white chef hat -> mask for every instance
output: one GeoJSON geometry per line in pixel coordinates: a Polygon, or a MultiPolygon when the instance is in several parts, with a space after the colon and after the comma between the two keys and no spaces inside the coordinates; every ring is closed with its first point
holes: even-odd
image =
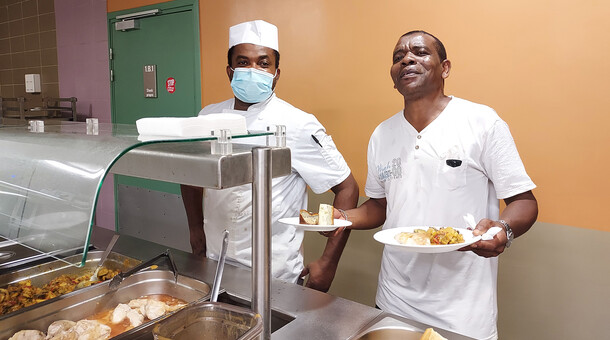
{"type": "Polygon", "coordinates": [[[242,43],[249,43],[271,48],[279,52],[278,43],[278,30],[276,26],[262,20],[255,20],[252,21],[241,23],[231,27],[229,31],[229,48],[242,43]]]}

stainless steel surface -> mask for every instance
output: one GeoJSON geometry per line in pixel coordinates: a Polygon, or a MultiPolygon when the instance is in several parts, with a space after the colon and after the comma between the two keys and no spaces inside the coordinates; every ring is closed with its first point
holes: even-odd
{"type": "MultiPolygon", "coordinates": [[[[378,320],[388,315],[424,330],[428,326],[420,323],[383,312],[375,308],[300,286],[272,279],[270,285],[270,297],[272,316],[272,340],[298,339],[319,340],[345,340],[353,337],[374,324],[378,320]]],[[[251,270],[244,268],[239,268],[227,263],[223,273],[223,282],[219,301],[247,308],[250,304],[252,291],[251,270]]],[[[182,251],[172,250],[180,274],[206,282],[213,282],[217,261],[203,258],[182,251]]],[[[137,259],[147,259],[165,250],[165,246],[123,235],[115,247],[116,252],[137,259]]],[[[96,247],[103,248],[111,237],[112,231],[96,227],[93,237],[93,242],[96,247]]],[[[471,340],[471,338],[436,328],[435,330],[451,340],[471,340]]],[[[146,339],[153,339],[150,333],[146,339]]],[[[0,329],[5,326],[0,321],[0,329]]]]}
{"type": "MultiPolygon", "coordinates": [[[[252,145],[239,144],[233,143],[233,153],[229,155],[212,155],[210,142],[193,142],[191,143],[168,143],[147,145],[131,150],[121,157],[112,167],[110,171],[114,173],[131,176],[218,189],[227,188],[252,182],[252,145]]],[[[290,174],[290,150],[286,148],[272,148],[273,159],[272,174],[274,178],[290,174]]]]}
{"type": "Polygon", "coordinates": [[[173,193],[164,192],[125,184],[118,184],[116,188],[118,200],[117,209],[118,226],[117,233],[131,236],[164,245],[169,248],[182,250],[188,252],[192,251],[189,239],[189,231],[186,227],[188,224],[181,195],[179,192],[173,193]]]}
{"type": "Polygon", "coordinates": [[[253,148],[252,153],[253,180],[252,183],[252,221],[253,226],[252,231],[252,310],[257,313],[262,315],[263,321],[263,330],[260,338],[266,340],[271,338],[270,278],[271,266],[271,187],[271,174],[272,154],[270,148],[253,148]]]}
{"type": "Polygon", "coordinates": [[[203,339],[232,340],[249,340],[254,339],[262,332],[262,321],[260,315],[256,314],[245,308],[230,305],[222,303],[206,302],[188,307],[167,318],[156,325],[153,329],[153,335],[156,340],[180,340],[203,339]]]}
{"type": "MultiPolygon", "coordinates": [[[[382,312],[377,309],[300,286],[273,279],[270,285],[270,298],[272,313],[272,340],[297,339],[320,340],[347,339],[382,312]]],[[[245,268],[239,268],[227,263],[224,270],[222,287],[226,292],[219,295],[219,301],[246,307],[250,305],[252,290],[251,271],[245,268]]],[[[212,282],[215,273],[216,261],[205,258],[200,258],[192,254],[175,251],[174,255],[181,274],[207,282],[212,282]]],[[[121,239],[117,245],[117,249],[127,255],[141,259],[145,259],[164,249],[159,245],[130,237],[126,237],[121,239]]]]}
{"type": "Polygon", "coordinates": [[[100,269],[103,265],[120,235],[116,234],[111,238],[111,239],[108,245],[105,250],[102,254],[98,263],[90,279],[92,281],[96,281],[98,280],[97,276],[100,269]]]}
{"type": "MultiPolygon", "coordinates": [[[[276,308],[271,308],[271,332],[272,334],[279,329],[294,321],[295,320],[295,316],[284,311],[281,311],[276,308]]],[[[218,302],[222,302],[228,304],[239,307],[242,307],[251,310],[251,305],[250,301],[244,299],[231,294],[225,291],[218,296],[218,302]]]]}
{"type": "MultiPolygon", "coordinates": [[[[220,189],[251,183],[253,188],[253,233],[252,310],[263,315],[263,330],[262,339],[271,339],[270,322],[271,315],[270,302],[270,258],[271,178],[288,175],[291,171],[290,162],[290,152],[288,148],[253,147],[249,145],[234,144],[231,155],[222,155],[214,154],[211,143],[191,143],[183,145],[171,144],[150,145],[132,150],[118,160],[111,170],[115,173],[190,185],[220,189]]],[[[116,286],[115,281],[122,279],[118,275],[111,283],[111,287],[116,286]]]]}
{"type": "Polygon", "coordinates": [[[218,295],[222,278],[222,274],[223,274],[227,248],[228,244],[229,231],[224,229],[221,250],[217,266],[215,277],[213,283],[210,301],[213,302],[217,302],[218,295]]]}
{"type": "MultiPolygon", "coordinates": [[[[70,320],[80,320],[97,313],[115,308],[120,303],[126,303],[131,300],[147,295],[166,294],[190,303],[203,301],[209,298],[210,287],[206,283],[180,275],[176,284],[173,275],[170,271],[157,271],[138,272],[126,279],[119,289],[111,292],[107,284],[100,284],[84,289],[77,293],[64,295],[52,303],[47,304],[34,308],[28,308],[23,312],[0,321],[0,339],[6,339],[19,330],[28,329],[36,329],[46,332],[47,328],[53,321],[65,319],[70,320]]],[[[143,334],[150,334],[153,325],[171,314],[167,314],[115,337],[112,339],[132,339],[143,334]]]]}

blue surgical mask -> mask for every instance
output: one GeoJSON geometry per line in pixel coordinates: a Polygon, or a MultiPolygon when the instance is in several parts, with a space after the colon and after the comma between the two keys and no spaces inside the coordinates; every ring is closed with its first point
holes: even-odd
{"type": "Polygon", "coordinates": [[[232,70],[234,71],[231,83],[231,85],[234,95],[243,102],[248,103],[259,103],[269,98],[273,92],[273,80],[276,76],[267,72],[254,68],[237,68],[232,70]]]}

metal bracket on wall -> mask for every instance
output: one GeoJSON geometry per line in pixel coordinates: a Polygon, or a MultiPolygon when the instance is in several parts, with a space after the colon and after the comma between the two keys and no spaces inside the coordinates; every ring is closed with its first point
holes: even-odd
{"type": "Polygon", "coordinates": [[[125,31],[135,29],[139,29],[139,23],[138,21],[134,19],[129,19],[131,20],[123,20],[115,23],[115,30],[120,31],[125,31]]]}
{"type": "Polygon", "coordinates": [[[115,17],[115,19],[120,21],[115,22],[115,31],[124,31],[136,29],[139,29],[139,22],[135,19],[156,15],[160,12],[159,9],[150,10],[138,12],[122,15],[115,17]]]}

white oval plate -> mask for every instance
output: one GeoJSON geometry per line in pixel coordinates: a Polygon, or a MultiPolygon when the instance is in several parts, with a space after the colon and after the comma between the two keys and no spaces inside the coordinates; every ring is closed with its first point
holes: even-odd
{"type": "Polygon", "coordinates": [[[334,225],[319,225],[299,224],[299,217],[298,217],[293,217],[283,218],[279,219],[279,222],[284,224],[291,225],[299,229],[306,231],[331,231],[336,229],[340,227],[346,227],[351,225],[353,223],[348,221],[339,219],[334,219],[334,225]]]}
{"type": "Polygon", "coordinates": [[[412,232],[416,229],[423,229],[427,231],[428,227],[418,226],[420,227],[401,227],[382,230],[374,234],[374,239],[394,249],[397,249],[405,251],[423,253],[440,253],[453,251],[474,243],[480,240],[482,236],[473,236],[472,231],[464,228],[453,228],[463,235],[464,241],[463,243],[444,245],[409,245],[401,244],[394,238],[398,233],[405,232],[412,232]]]}

